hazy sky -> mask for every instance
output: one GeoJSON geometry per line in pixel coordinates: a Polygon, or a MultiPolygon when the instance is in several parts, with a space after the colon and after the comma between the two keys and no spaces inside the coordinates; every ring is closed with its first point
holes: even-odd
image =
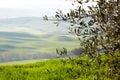
{"type": "Polygon", "coordinates": [[[25,15],[23,16],[27,15],[31,16],[38,15],[42,16],[43,15],[50,15],[48,16],[54,15],[56,10],[59,9],[60,9],[64,12],[68,12],[69,10],[73,8],[71,0],[0,0],[0,9],[2,8],[3,13],[0,13],[0,17],[4,15],[8,16],[9,14],[9,16],[13,14],[14,15],[19,15],[17,16],[25,15]],[[5,13],[3,9],[5,8],[16,9],[17,9],[17,12],[14,11],[16,10],[12,11],[9,10],[9,12],[5,11],[5,13]],[[20,13],[19,11],[20,9],[20,13]]]}
{"type": "Polygon", "coordinates": [[[66,2],[65,0],[0,0],[0,8],[35,8],[47,6],[50,6],[59,5],[57,6],[62,5],[61,8],[63,6],[67,6],[65,5],[71,2],[69,1],[66,2]]]}
{"type": "Polygon", "coordinates": [[[6,16],[11,15],[14,13],[14,15],[28,15],[26,14],[30,15],[34,15],[33,16],[38,14],[39,15],[41,16],[45,14],[46,15],[50,15],[48,16],[54,15],[56,10],[59,9],[63,10],[64,11],[68,11],[71,7],[72,9],[71,1],[61,0],[0,0],[0,9],[2,9],[2,11],[4,12],[0,13],[0,17],[7,14],[5,13],[9,14],[6,16]],[[12,10],[10,11],[9,9],[9,12],[3,10],[4,9],[7,8],[14,9],[14,11],[12,10]],[[20,13],[18,10],[20,10],[22,12],[24,13],[20,13]],[[15,12],[15,10],[16,8],[17,10],[17,12],[15,12]]]}

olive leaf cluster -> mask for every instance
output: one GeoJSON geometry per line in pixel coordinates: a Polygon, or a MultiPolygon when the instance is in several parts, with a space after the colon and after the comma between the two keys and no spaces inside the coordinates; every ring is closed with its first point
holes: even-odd
{"type": "Polygon", "coordinates": [[[113,53],[117,51],[120,51],[120,1],[118,0],[97,0],[99,1],[92,0],[92,1],[96,3],[96,5],[88,6],[88,10],[84,9],[83,5],[85,4],[83,3],[89,3],[91,0],[74,0],[74,4],[73,2],[74,6],[76,2],[80,4],[76,9],[70,11],[67,15],[63,15],[62,11],[56,12],[57,13],[56,17],[65,20],[70,21],[71,25],[69,28],[70,32],[71,33],[75,33],[80,41],[81,42],[81,46],[84,46],[84,53],[89,55],[92,56],[92,54],[103,52],[107,53],[105,54],[112,53],[113,53]]]}
{"type": "Polygon", "coordinates": [[[77,0],[78,3],[81,4],[78,8],[78,13],[79,15],[77,19],[76,18],[75,16],[71,16],[73,17],[75,22],[71,24],[72,27],[71,32],[74,32],[78,37],[78,38],[81,42],[81,46],[84,46],[84,53],[90,55],[92,57],[93,57],[92,54],[98,53],[102,51],[106,53],[106,54],[113,53],[117,51],[120,51],[120,1],[118,0],[105,0],[95,1],[93,0],[93,1],[98,4],[94,6],[88,6],[89,10],[86,11],[82,6],[84,3],[88,3],[90,1],[88,0],[77,0]],[[88,19],[87,18],[91,18],[90,19],[87,24],[86,22],[84,21],[88,19]],[[81,38],[79,37],[84,36],[81,38]]]}
{"type": "MultiPolygon", "coordinates": [[[[77,4],[76,3],[80,5],[75,9],[70,11],[64,18],[64,16],[59,16],[59,18],[61,17],[61,19],[65,18],[65,20],[70,22],[71,26],[69,27],[70,33],[72,33],[76,34],[79,40],[80,40],[80,44],[83,48],[83,54],[88,56],[93,60],[97,60],[99,64],[100,60],[101,61],[99,57],[100,57],[100,53],[104,53],[109,57],[108,61],[105,62],[105,66],[107,64],[110,68],[108,72],[108,76],[115,79],[119,79],[120,78],[119,74],[120,76],[120,0],[74,0],[73,5],[77,4]],[[83,5],[86,3],[90,3],[88,2],[92,2],[96,3],[96,5],[86,6],[88,7],[87,11],[86,9],[84,9],[83,5]]],[[[61,12],[60,12],[60,13],[64,14],[61,12]]],[[[58,13],[57,15],[59,15],[58,13]]]]}

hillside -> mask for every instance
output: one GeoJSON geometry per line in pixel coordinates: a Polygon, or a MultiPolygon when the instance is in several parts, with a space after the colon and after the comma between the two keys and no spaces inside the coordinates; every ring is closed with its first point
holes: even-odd
{"type": "Polygon", "coordinates": [[[112,79],[108,76],[109,74],[109,66],[107,62],[106,64],[106,61],[110,63],[111,66],[113,64],[111,63],[115,60],[109,57],[111,56],[109,56],[104,54],[100,54],[101,58],[100,57],[101,63],[102,64],[98,64],[97,59],[99,58],[96,58],[93,60],[89,58],[86,56],[78,58],[61,59],[51,60],[39,62],[26,64],[12,65],[1,65],[0,68],[0,80],[120,80],[116,78],[112,79]]]}
{"type": "Polygon", "coordinates": [[[56,48],[60,48],[65,47],[70,51],[76,46],[77,47],[79,47],[78,41],[73,38],[75,37],[67,36],[63,36],[51,34],[45,34],[35,35],[26,33],[14,32],[0,32],[0,43],[1,41],[0,46],[0,62],[15,61],[27,60],[38,59],[47,59],[56,58],[55,50],[56,48]],[[74,42],[76,43],[73,43],[74,42]]]}
{"type": "Polygon", "coordinates": [[[66,25],[69,25],[65,23],[67,22],[61,22],[60,27],[56,27],[56,25],[52,23],[55,21],[43,21],[42,18],[38,17],[19,17],[15,18],[12,18],[0,19],[0,55],[0,62],[15,61],[29,60],[40,59],[47,59],[56,58],[56,48],[61,48],[65,47],[70,51],[75,48],[78,48],[79,46],[78,42],[79,42],[75,36],[69,34],[66,25]]]}

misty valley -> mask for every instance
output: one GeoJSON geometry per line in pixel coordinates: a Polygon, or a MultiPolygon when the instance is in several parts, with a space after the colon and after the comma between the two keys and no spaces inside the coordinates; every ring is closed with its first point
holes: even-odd
{"type": "Polygon", "coordinates": [[[21,18],[16,18],[0,19],[0,62],[18,61],[25,60],[45,59],[49,59],[56,58],[56,48],[63,48],[63,47],[67,48],[69,52],[69,56],[73,55],[71,52],[72,49],[80,47],[79,46],[78,41],[76,37],[71,34],[68,33],[68,30],[69,24],[66,23],[68,22],[60,22],[59,28],[53,23],[57,20],[43,21],[42,18],[36,17],[19,17],[21,18]]]}

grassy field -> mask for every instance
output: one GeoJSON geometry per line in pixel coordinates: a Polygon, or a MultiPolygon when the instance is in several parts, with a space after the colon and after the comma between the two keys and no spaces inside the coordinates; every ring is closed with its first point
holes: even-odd
{"type": "Polygon", "coordinates": [[[68,33],[68,29],[67,28],[69,25],[65,22],[61,22],[61,23],[58,28],[55,24],[52,23],[55,21],[43,21],[42,18],[36,17],[22,17],[20,18],[13,18],[0,20],[0,53],[1,54],[5,52],[9,52],[10,54],[14,53],[15,54],[36,54],[41,53],[39,54],[46,53],[56,53],[55,50],[56,48],[60,48],[65,47],[69,49],[67,50],[70,50],[74,48],[79,47],[78,40],[71,36],[72,35],[68,33]]]}
{"type": "Polygon", "coordinates": [[[108,70],[109,68],[108,64],[103,63],[110,58],[107,55],[103,54],[101,54],[101,65],[98,64],[97,60],[91,61],[91,59],[86,56],[78,58],[61,59],[54,60],[40,61],[27,64],[21,64],[5,65],[1,65],[0,68],[0,80],[112,80],[107,75],[108,70]]]}
{"type": "MultiPolygon", "coordinates": [[[[76,37],[66,36],[55,35],[43,34],[35,36],[32,36],[28,35],[25,37],[23,33],[22,33],[18,35],[14,35],[10,34],[12,35],[10,36],[9,32],[7,37],[5,34],[5,36],[3,35],[0,39],[0,51],[1,51],[0,53],[5,52],[14,53],[18,53],[16,54],[21,53],[21,54],[24,53],[32,54],[35,53],[33,54],[38,53],[55,53],[55,49],[57,48],[61,48],[64,47],[68,48],[68,50],[74,49],[76,45],[76,48],[79,47],[77,39],[74,38],[76,37]],[[24,37],[19,36],[21,35],[24,37]]],[[[15,34],[19,34],[17,33],[12,33],[15,34]]]]}
{"type": "Polygon", "coordinates": [[[1,61],[0,66],[3,65],[3,66],[8,65],[17,65],[24,64],[28,63],[26,64],[32,63],[45,61],[50,60],[48,59],[38,59],[36,60],[29,60],[17,61],[4,62],[2,62],[1,61]]]}

